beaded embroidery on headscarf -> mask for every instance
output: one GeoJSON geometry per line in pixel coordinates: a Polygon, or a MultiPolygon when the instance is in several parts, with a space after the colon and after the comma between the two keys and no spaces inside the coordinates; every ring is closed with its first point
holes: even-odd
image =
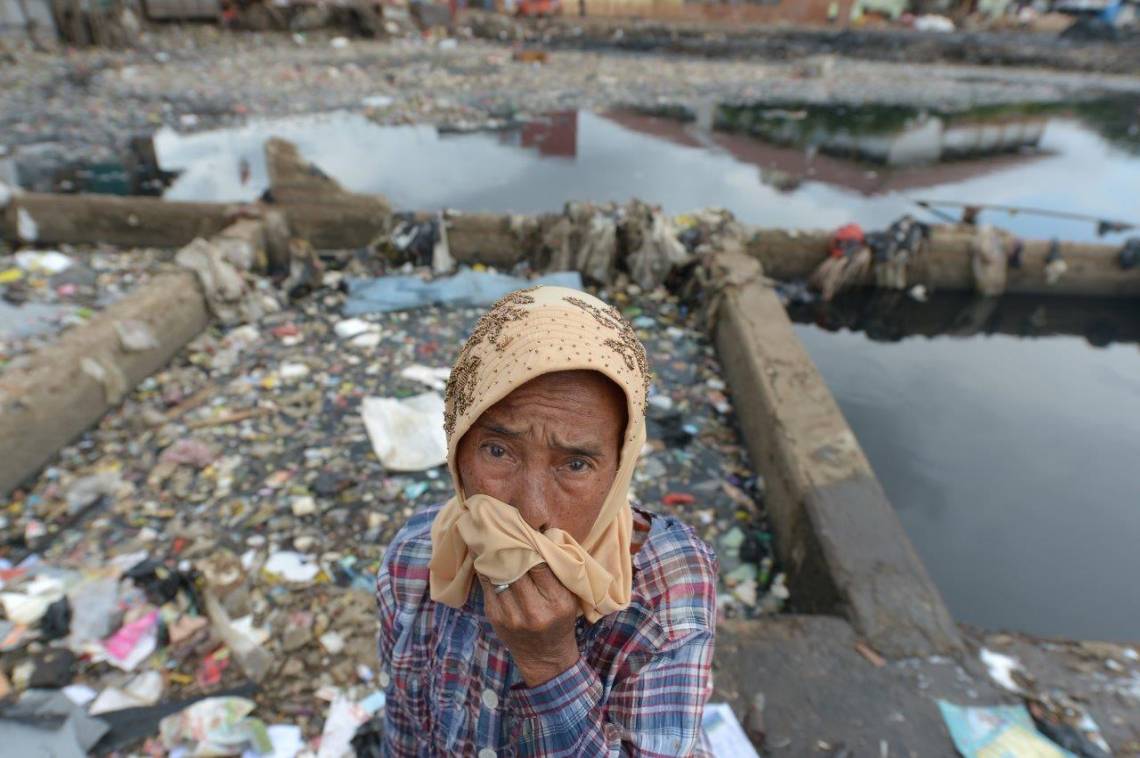
{"type": "MultiPolygon", "coordinates": [[[[503,340],[502,333],[508,325],[526,318],[530,312],[522,306],[531,305],[536,301],[529,294],[538,288],[532,287],[511,293],[495,302],[487,313],[479,319],[474,330],[462,349],[448,381],[445,392],[446,409],[443,426],[449,440],[452,436],[457,419],[467,411],[474,399],[475,380],[481,365],[481,357],[471,355],[474,349],[485,341],[501,353],[510,345],[510,338],[503,340]]],[[[619,337],[605,340],[604,344],[620,356],[627,369],[641,374],[647,398],[651,380],[648,362],[644,348],[631,325],[614,306],[597,307],[577,297],[565,296],[564,301],[586,312],[603,327],[616,331],[619,337]]]]}

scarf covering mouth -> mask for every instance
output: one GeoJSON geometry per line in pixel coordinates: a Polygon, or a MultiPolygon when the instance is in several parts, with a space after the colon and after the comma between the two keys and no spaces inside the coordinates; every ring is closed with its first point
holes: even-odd
{"type": "Polygon", "coordinates": [[[645,437],[645,409],[650,379],[645,351],[634,330],[617,309],[584,292],[560,287],[535,287],[514,292],[498,301],[480,320],[461,351],[446,387],[444,426],[448,442],[448,464],[456,494],[438,514],[431,528],[430,592],[432,599],[458,609],[465,604],[478,573],[496,584],[512,584],[536,566],[545,562],[559,581],[578,597],[581,614],[590,622],[629,606],[632,584],[630,483],[645,437]],[[541,533],[529,526],[516,508],[484,494],[464,495],[457,468],[457,445],[483,412],[529,381],[544,374],[572,370],[596,370],[620,386],[627,400],[627,421],[616,476],[590,532],[581,544],[563,530],[553,528],[541,533]]]}

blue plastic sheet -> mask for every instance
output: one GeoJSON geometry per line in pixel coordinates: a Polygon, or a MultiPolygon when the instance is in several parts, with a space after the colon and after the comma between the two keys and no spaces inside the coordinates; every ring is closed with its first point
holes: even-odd
{"type": "Polygon", "coordinates": [[[572,271],[552,273],[532,280],[507,275],[492,271],[478,271],[463,269],[454,275],[426,281],[417,275],[407,275],[348,279],[349,296],[344,308],[345,316],[356,316],[361,314],[407,310],[438,304],[465,306],[489,306],[502,297],[521,288],[538,285],[549,285],[583,289],[581,274],[572,271]]]}

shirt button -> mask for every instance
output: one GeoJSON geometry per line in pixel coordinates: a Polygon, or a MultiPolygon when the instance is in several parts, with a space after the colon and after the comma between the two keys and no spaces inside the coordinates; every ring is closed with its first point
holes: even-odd
{"type": "Polygon", "coordinates": [[[493,749],[489,748],[483,748],[478,752],[477,758],[497,758],[497,754],[493,749]]]}
{"type": "Polygon", "coordinates": [[[489,709],[493,710],[497,708],[499,704],[499,699],[497,695],[493,690],[485,689],[481,696],[483,704],[489,709]]]}
{"type": "Polygon", "coordinates": [[[390,682],[390,675],[386,672],[381,672],[378,677],[378,681],[381,688],[387,688],[390,682]]]}

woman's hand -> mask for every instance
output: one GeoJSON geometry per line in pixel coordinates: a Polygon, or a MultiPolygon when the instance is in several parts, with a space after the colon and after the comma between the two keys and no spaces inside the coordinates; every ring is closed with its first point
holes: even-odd
{"type": "Polygon", "coordinates": [[[577,662],[579,655],[575,633],[575,625],[578,614],[578,598],[559,582],[546,564],[539,564],[514,583],[504,592],[497,594],[489,580],[479,577],[483,589],[485,612],[497,635],[508,648],[528,687],[535,687],[552,679],[570,668],[577,662]]]}

